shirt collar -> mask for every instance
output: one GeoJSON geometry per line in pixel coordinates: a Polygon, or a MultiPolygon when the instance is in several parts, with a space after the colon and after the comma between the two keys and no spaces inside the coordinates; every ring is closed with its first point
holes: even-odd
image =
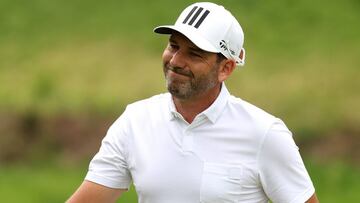
{"type": "Polygon", "coordinates": [[[179,117],[180,114],[177,111],[175,105],[173,101],[172,95],[169,92],[169,103],[168,101],[169,105],[168,103],[169,111],[169,118],[170,120],[174,120],[175,118],[179,117]]]}
{"type": "Polygon", "coordinates": [[[222,85],[220,93],[212,105],[202,112],[201,114],[203,114],[213,123],[215,123],[223,111],[229,98],[230,94],[224,83],[222,83],[222,85]]]}
{"type": "MultiPolygon", "coordinates": [[[[230,94],[224,83],[222,83],[221,91],[215,101],[205,110],[198,115],[203,115],[207,117],[212,123],[215,123],[224,109],[230,95],[230,94]]],[[[172,120],[176,118],[182,118],[181,114],[177,112],[175,105],[172,98],[171,94],[168,95],[170,95],[169,100],[169,119],[172,120]]]]}

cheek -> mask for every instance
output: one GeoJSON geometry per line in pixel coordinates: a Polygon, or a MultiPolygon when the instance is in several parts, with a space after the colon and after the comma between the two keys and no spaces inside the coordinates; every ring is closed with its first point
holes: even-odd
{"type": "Polygon", "coordinates": [[[164,63],[169,62],[171,60],[172,56],[171,52],[166,49],[165,49],[162,55],[162,59],[164,63]]]}
{"type": "Polygon", "coordinates": [[[171,57],[169,51],[166,50],[168,49],[165,49],[162,55],[163,71],[163,72],[165,75],[166,77],[167,68],[169,63],[171,59],[171,57]]]}

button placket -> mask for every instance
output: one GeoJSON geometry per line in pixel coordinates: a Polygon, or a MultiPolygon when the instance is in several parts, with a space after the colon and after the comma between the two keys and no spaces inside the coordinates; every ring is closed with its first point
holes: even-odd
{"type": "Polygon", "coordinates": [[[201,125],[206,122],[207,122],[207,118],[203,115],[201,115],[203,114],[199,115],[196,117],[195,117],[194,121],[190,124],[189,129],[193,129],[201,125]]]}
{"type": "Polygon", "coordinates": [[[193,150],[194,141],[193,138],[193,134],[190,130],[189,128],[184,131],[184,135],[182,143],[182,148],[184,152],[190,151],[191,153],[193,150]]]}

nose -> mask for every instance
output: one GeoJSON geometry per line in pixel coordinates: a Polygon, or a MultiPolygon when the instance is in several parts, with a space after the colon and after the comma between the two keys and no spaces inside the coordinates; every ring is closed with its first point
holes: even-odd
{"type": "Polygon", "coordinates": [[[183,54],[180,50],[177,50],[177,51],[173,53],[169,62],[170,66],[174,67],[178,67],[183,68],[185,67],[185,58],[183,54]]]}

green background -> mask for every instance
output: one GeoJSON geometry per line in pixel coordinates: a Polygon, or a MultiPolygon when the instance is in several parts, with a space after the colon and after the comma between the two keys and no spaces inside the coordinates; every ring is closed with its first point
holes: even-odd
{"type": "MultiPolygon", "coordinates": [[[[179,13],[193,1],[114,1],[75,0],[71,1],[22,0],[0,0],[0,197],[5,202],[64,202],[80,184],[86,173],[88,162],[98,149],[101,139],[110,125],[121,113],[127,104],[165,91],[161,63],[161,55],[168,37],[153,34],[152,29],[158,25],[174,23],[179,13]]],[[[245,47],[247,55],[245,68],[236,70],[226,84],[233,94],[250,102],[283,119],[294,134],[294,138],[299,146],[321,202],[359,202],[360,154],[359,148],[360,138],[360,84],[359,80],[360,52],[360,0],[331,1],[319,0],[288,1],[242,0],[213,1],[222,4],[231,11],[241,24],[245,33],[245,47]]],[[[118,202],[136,202],[133,189],[118,202]]]]}

